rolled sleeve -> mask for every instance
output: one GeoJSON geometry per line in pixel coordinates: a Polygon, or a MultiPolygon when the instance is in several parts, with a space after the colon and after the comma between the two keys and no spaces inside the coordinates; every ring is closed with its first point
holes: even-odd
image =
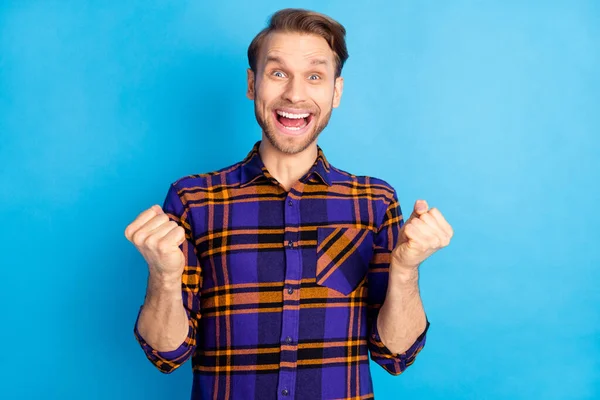
{"type": "Polygon", "coordinates": [[[381,366],[392,375],[398,375],[405,371],[407,367],[411,365],[415,360],[418,353],[422,350],[425,345],[426,339],[426,334],[429,328],[429,321],[427,320],[425,329],[405,353],[392,353],[381,340],[377,326],[377,319],[372,323],[371,330],[371,334],[369,338],[369,344],[371,359],[381,366]]]}
{"type": "Polygon", "coordinates": [[[182,344],[175,350],[166,352],[158,351],[148,344],[140,334],[138,330],[138,323],[140,314],[143,307],[140,307],[134,328],[134,335],[139,344],[142,348],[148,360],[162,372],[167,374],[172,372],[179,367],[184,364],[193,352],[195,347],[195,334],[196,330],[192,319],[189,318],[189,312],[186,310],[188,317],[189,324],[188,335],[182,344]]]}

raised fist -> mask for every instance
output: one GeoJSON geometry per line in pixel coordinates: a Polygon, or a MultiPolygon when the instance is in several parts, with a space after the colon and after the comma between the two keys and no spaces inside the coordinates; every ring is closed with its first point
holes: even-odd
{"type": "Polygon", "coordinates": [[[184,255],[179,247],[185,240],[185,233],[184,228],[179,225],[165,214],[161,207],[157,205],[153,205],[152,207],[142,212],[125,230],[125,235],[128,240],[133,243],[144,258],[148,264],[150,274],[163,279],[180,279],[184,269],[185,259],[184,255]]]}
{"type": "Polygon", "coordinates": [[[429,209],[427,202],[423,200],[417,200],[412,213],[400,230],[397,247],[393,251],[392,256],[396,268],[409,272],[416,270],[424,260],[440,249],[448,246],[454,233],[452,228],[440,211],[436,208],[429,209]]]}

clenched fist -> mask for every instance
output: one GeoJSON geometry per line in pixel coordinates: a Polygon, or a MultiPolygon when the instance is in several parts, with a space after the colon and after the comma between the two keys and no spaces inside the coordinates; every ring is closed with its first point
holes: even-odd
{"type": "Polygon", "coordinates": [[[150,274],[165,279],[180,279],[184,269],[185,260],[184,255],[179,246],[185,241],[185,232],[183,227],[179,226],[176,222],[171,220],[157,204],[142,212],[125,230],[125,235],[129,241],[133,243],[144,258],[148,264],[150,274]]]}
{"type": "Polygon", "coordinates": [[[403,272],[414,272],[424,260],[440,249],[449,245],[451,239],[454,233],[452,228],[437,208],[428,209],[427,201],[420,200],[415,203],[414,209],[411,215],[400,230],[399,235],[398,243],[392,254],[392,258],[396,267],[403,272]]]}

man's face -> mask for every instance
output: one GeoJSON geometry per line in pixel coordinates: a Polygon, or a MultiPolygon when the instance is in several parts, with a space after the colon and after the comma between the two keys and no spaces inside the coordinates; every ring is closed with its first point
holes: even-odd
{"type": "Polygon", "coordinates": [[[308,148],[317,138],[320,133],[327,125],[331,115],[332,108],[338,107],[343,89],[343,77],[335,78],[335,56],[326,41],[320,36],[308,34],[275,32],[268,35],[263,43],[258,56],[256,74],[248,68],[248,98],[254,101],[256,118],[269,142],[278,150],[287,154],[296,154],[308,148]]]}

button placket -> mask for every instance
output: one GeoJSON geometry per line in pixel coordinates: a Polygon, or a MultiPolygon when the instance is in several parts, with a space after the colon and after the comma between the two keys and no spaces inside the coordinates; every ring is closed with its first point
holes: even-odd
{"type": "Polygon", "coordinates": [[[284,297],[285,301],[282,313],[282,320],[280,336],[281,356],[280,362],[285,363],[279,372],[279,394],[282,398],[288,396],[292,397],[291,388],[295,387],[297,376],[297,368],[288,366],[296,364],[298,355],[296,345],[298,338],[299,311],[296,304],[299,294],[296,290],[302,278],[302,255],[298,241],[300,237],[299,229],[300,225],[299,200],[290,198],[291,194],[297,196],[298,192],[294,187],[283,202],[284,226],[284,237],[283,250],[285,254],[285,261],[284,290],[288,292],[284,297]]]}

